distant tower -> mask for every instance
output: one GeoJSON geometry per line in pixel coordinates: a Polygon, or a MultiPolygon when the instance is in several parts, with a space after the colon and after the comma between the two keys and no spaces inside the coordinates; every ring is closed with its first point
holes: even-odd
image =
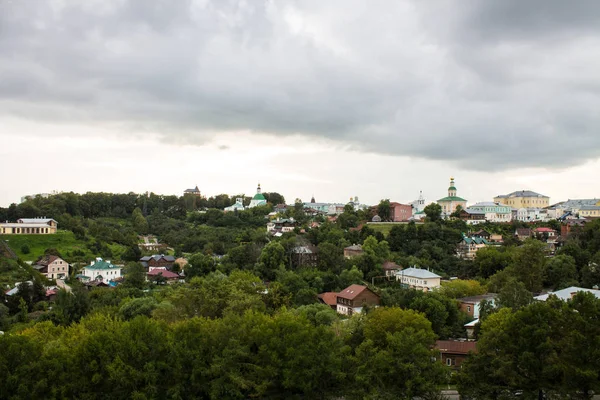
{"type": "Polygon", "coordinates": [[[314,195],[311,197],[311,199],[310,203],[314,203],[312,204],[316,203],[314,195]]]}
{"type": "Polygon", "coordinates": [[[457,191],[456,187],[455,186],[454,178],[452,176],[450,179],[450,186],[448,189],[448,197],[456,197],[457,191]]]}
{"type": "Polygon", "coordinates": [[[260,194],[261,194],[261,188],[260,183],[258,183],[257,192],[255,193],[260,194]]]}

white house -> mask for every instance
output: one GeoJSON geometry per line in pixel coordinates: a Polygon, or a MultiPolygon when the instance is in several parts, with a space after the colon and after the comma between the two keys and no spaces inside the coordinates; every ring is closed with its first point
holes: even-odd
{"type": "Polygon", "coordinates": [[[492,222],[510,222],[512,219],[512,208],[509,206],[503,205],[499,203],[489,202],[480,202],[475,204],[468,207],[466,211],[471,210],[482,212],[485,214],[485,220],[492,222]]]}
{"type": "Polygon", "coordinates": [[[89,265],[83,268],[81,272],[81,278],[86,281],[97,281],[108,284],[110,282],[122,277],[122,267],[111,264],[110,260],[104,261],[102,258],[98,257],[93,261],[89,265]]]}
{"type": "Polygon", "coordinates": [[[413,267],[396,272],[396,280],[409,287],[427,292],[435,288],[440,287],[441,276],[427,270],[413,267]]]}
{"type": "Polygon", "coordinates": [[[253,208],[258,206],[262,206],[267,204],[267,200],[261,192],[261,187],[259,182],[256,193],[250,202],[250,203],[247,208],[253,208]]]}
{"type": "Polygon", "coordinates": [[[565,301],[572,299],[578,292],[585,292],[590,293],[600,299],[600,290],[583,288],[579,287],[569,287],[564,289],[533,297],[535,300],[542,301],[546,301],[550,295],[554,295],[558,297],[558,299],[565,301]]]}
{"type": "Polygon", "coordinates": [[[224,208],[224,211],[227,212],[231,212],[239,210],[244,210],[245,208],[243,204],[243,199],[241,198],[236,198],[236,200],[235,204],[232,205],[224,208]]]}

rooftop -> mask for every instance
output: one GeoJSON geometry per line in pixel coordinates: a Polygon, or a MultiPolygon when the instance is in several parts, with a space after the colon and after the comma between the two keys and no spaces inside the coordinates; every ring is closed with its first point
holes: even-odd
{"type": "Polygon", "coordinates": [[[459,201],[466,202],[467,200],[457,196],[448,196],[438,200],[438,202],[443,201],[459,201]]]}
{"type": "Polygon", "coordinates": [[[441,278],[441,276],[427,270],[413,267],[406,269],[396,273],[398,275],[406,276],[424,279],[428,279],[441,278]]]}
{"type": "Polygon", "coordinates": [[[533,297],[534,299],[542,301],[546,301],[552,293],[560,299],[565,301],[571,299],[573,295],[579,292],[586,292],[594,294],[598,298],[600,298],[600,290],[590,289],[572,286],[564,289],[533,297]]]}
{"type": "Polygon", "coordinates": [[[95,261],[92,261],[90,265],[85,266],[84,268],[88,269],[99,270],[108,270],[121,268],[114,265],[110,263],[110,259],[105,261],[101,258],[97,257],[95,261]]]}
{"type": "Polygon", "coordinates": [[[476,346],[477,342],[473,341],[464,341],[442,340],[437,340],[435,346],[441,353],[462,354],[467,354],[470,352],[476,352],[477,350],[476,346]]]}
{"type": "Polygon", "coordinates": [[[549,198],[549,197],[532,191],[530,190],[522,190],[520,191],[516,191],[506,195],[499,195],[495,197],[500,198],[528,197],[532,197],[549,198]]]}
{"type": "Polygon", "coordinates": [[[350,300],[352,300],[365,290],[369,290],[366,286],[354,284],[345,289],[338,293],[337,296],[338,297],[350,300]]]}
{"type": "Polygon", "coordinates": [[[323,302],[324,303],[330,306],[333,306],[337,304],[337,293],[335,292],[326,292],[324,293],[318,294],[318,298],[322,300],[323,302]]]}
{"type": "Polygon", "coordinates": [[[494,293],[489,293],[485,294],[466,297],[457,299],[457,301],[467,303],[478,303],[482,301],[483,300],[491,300],[496,298],[498,294],[494,293]]]}

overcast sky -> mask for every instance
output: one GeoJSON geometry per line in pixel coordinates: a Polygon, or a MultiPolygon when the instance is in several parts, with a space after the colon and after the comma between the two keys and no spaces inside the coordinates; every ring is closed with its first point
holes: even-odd
{"type": "Polygon", "coordinates": [[[551,196],[551,202],[600,195],[600,1],[528,0],[353,1],[169,0],[0,0],[0,207],[19,200],[22,195],[53,191],[153,192],[173,195],[197,184],[205,195],[242,193],[253,194],[258,180],[266,191],[278,191],[289,199],[345,202],[352,195],[369,204],[384,198],[404,202],[414,200],[421,190],[428,201],[445,196],[450,176],[455,176],[459,194],[473,203],[516,190],[529,189],[551,196]]]}

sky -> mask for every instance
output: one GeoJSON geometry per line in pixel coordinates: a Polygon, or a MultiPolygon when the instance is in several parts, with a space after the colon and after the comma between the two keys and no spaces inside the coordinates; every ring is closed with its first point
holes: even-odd
{"type": "Polygon", "coordinates": [[[600,196],[600,1],[566,2],[562,0],[439,0],[423,1],[333,0],[329,1],[193,0],[0,0],[0,207],[20,200],[21,196],[54,191],[151,192],[180,195],[184,189],[198,186],[204,195],[254,193],[259,181],[264,191],[277,191],[289,200],[344,202],[357,195],[362,203],[373,204],[384,198],[405,203],[417,199],[421,190],[427,202],[445,197],[451,175],[456,179],[458,195],[472,202],[491,201],[494,196],[526,188],[550,196],[551,202],[600,196]]]}

